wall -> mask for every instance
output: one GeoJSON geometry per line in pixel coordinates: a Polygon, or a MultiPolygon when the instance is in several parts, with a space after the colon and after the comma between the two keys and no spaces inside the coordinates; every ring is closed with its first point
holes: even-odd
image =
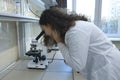
{"type": "Polygon", "coordinates": [[[14,22],[0,22],[0,72],[2,70],[10,64],[16,60],[17,60],[18,49],[17,46],[17,35],[16,26],[14,22]]]}

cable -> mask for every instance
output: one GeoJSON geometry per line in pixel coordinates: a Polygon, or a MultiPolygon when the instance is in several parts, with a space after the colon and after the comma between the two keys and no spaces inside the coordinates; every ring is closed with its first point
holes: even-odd
{"type": "Polygon", "coordinates": [[[52,60],[47,63],[52,63],[56,54],[56,50],[52,58],[52,60]]]}

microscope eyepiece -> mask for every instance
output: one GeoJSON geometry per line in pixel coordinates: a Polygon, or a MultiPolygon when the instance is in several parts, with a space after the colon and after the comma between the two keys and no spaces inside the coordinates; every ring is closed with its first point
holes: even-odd
{"type": "Polygon", "coordinates": [[[45,32],[43,31],[34,39],[38,40],[45,32]]]}

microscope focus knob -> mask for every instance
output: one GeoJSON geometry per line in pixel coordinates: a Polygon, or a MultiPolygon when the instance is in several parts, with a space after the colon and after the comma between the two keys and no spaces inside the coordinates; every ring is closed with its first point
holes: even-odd
{"type": "Polygon", "coordinates": [[[46,60],[46,56],[44,55],[42,55],[41,58],[41,60],[44,60],[42,61],[46,60]]]}

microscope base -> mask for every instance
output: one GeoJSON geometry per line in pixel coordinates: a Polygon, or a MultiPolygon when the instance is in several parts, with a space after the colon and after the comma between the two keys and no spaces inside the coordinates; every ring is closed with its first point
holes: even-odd
{"type": "Polygon", "coordinates": [[[27,67],[30,69],[46,69],[48,65],[48,60],[42,61],[38,61],[38,63],[33,62],[33,60],[32,60],[29,62],[28,63],[27,67]]]}

